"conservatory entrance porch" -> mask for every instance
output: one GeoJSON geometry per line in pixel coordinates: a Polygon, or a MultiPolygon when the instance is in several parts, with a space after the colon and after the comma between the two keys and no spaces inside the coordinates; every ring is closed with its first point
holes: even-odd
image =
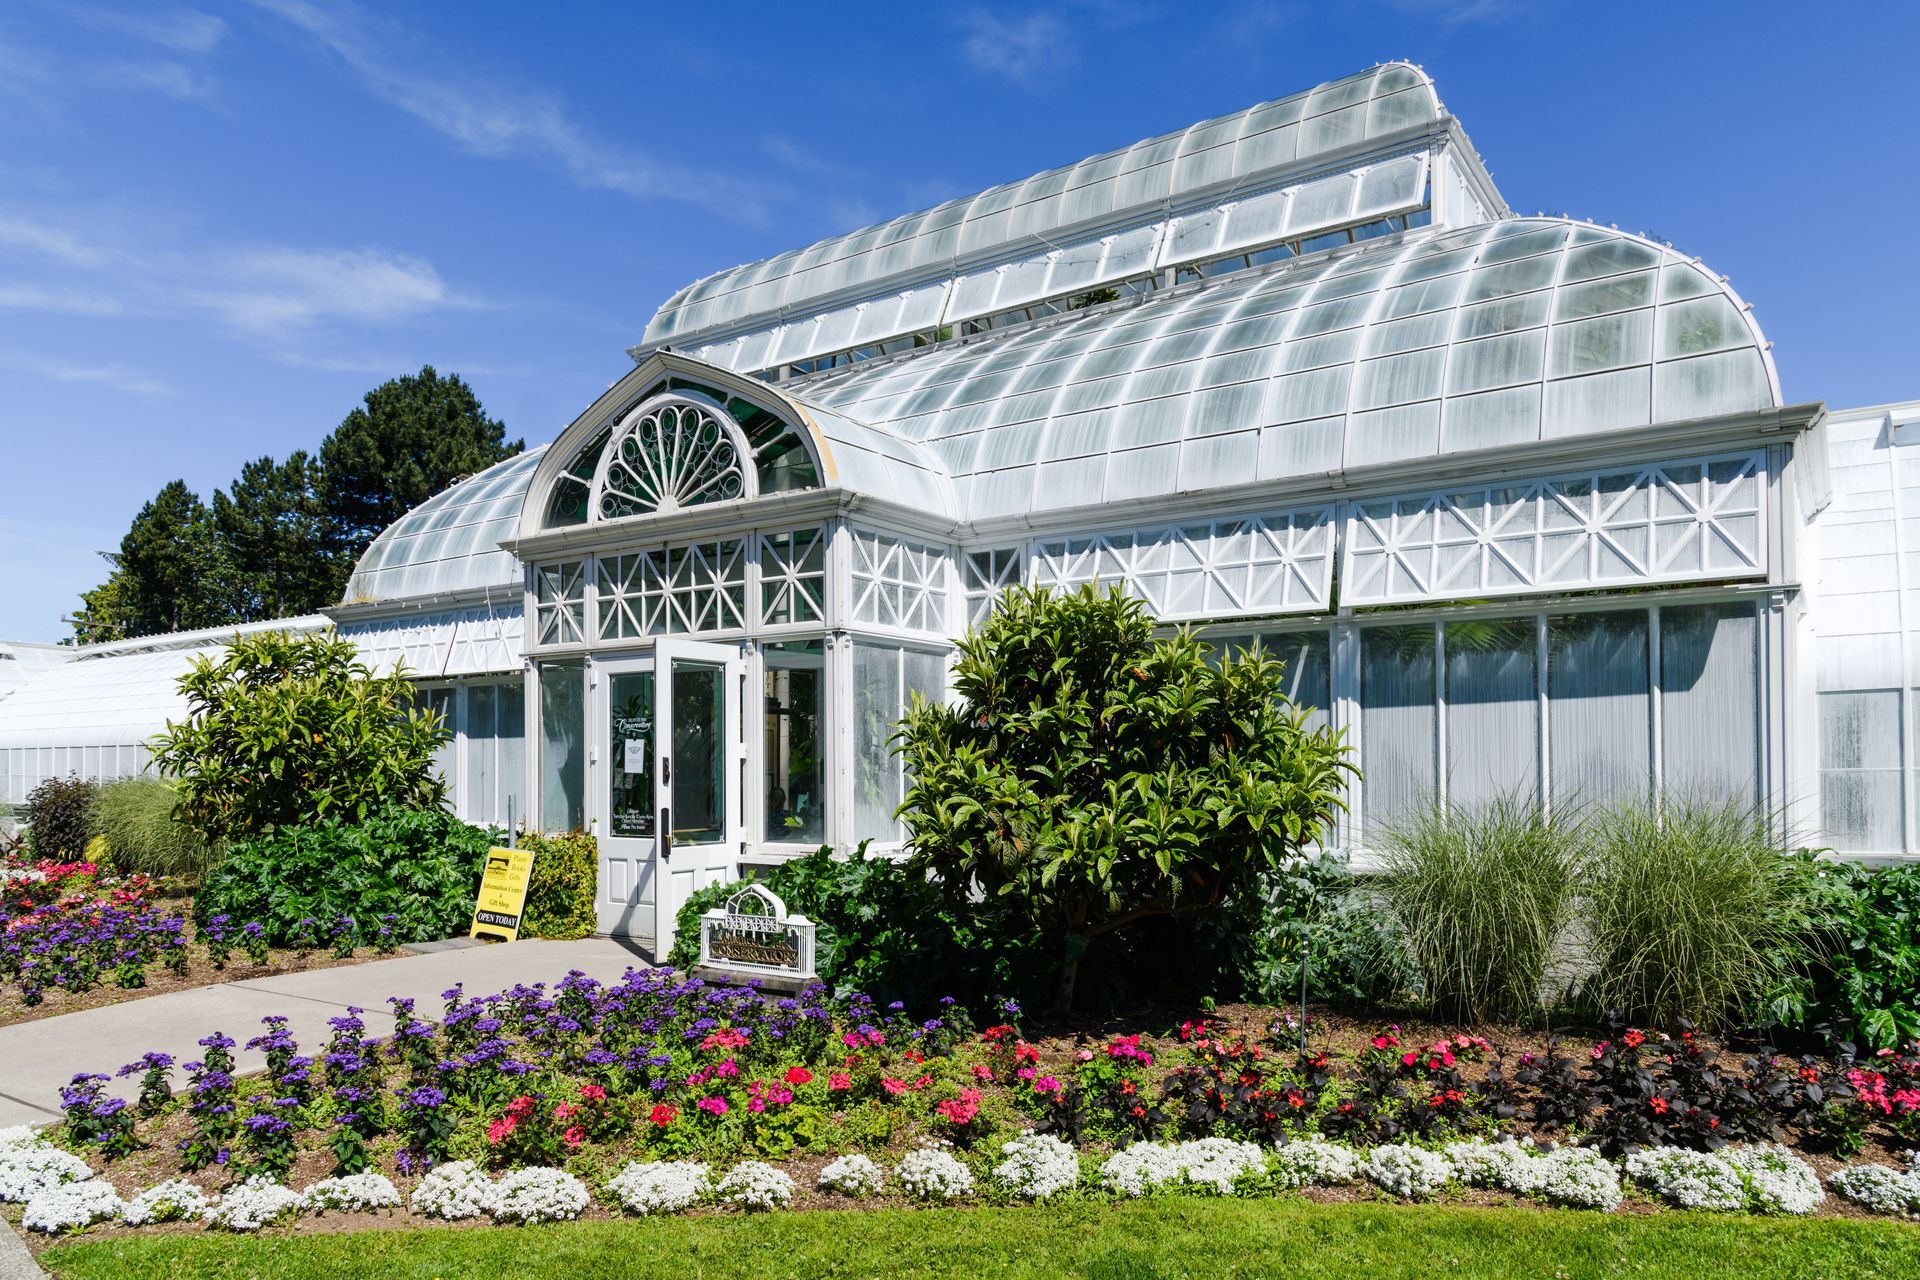
{"type": "Polygon", "coordinates": [[[676,912],[694,890],[728,878],[745,849],[747,780],[746,661],[739,646],[663,637],[648,651],[594,657],[588,677],[588,743],[585,767],[590,822],[598,834],[597,918],[600,932],[649,941],[660,955],[672,946],[676,912]]]}

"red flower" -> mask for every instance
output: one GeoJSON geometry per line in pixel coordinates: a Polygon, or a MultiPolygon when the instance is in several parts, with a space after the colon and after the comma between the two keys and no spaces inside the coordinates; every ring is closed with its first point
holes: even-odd
{"type": "Polygon", "coordinates": [[[578,1126],[571,1126],[564,1132],[563,1139],[569,1147],[577,1147],[584,1141],[585,1133],[583,1129],[578,1126]]]}
{"type": "Polygon", "coordinates": [[[784,1080],[791,1085],[803,1085],[811,1082],[815,1078],[810,1070],[802,1066],[794,1066],[785,1073],[784,1080]]]}
{"type": "Polygon", "coordinates": [[[668,1127],[677,1119],[678,1113],[677,1109],[669,1104],[662,1103],[654,1106],[651,1111],[649,1117],[650,1123],[657,1127],[662,1128],[668,1127]]]}
{"type": "Polygon", "coordinates": [[[851,1076],[845,1073],[835,1072],[830,1074],[829,1081],[829,1091],[845,1091],[851,1089],[851,1076]]]}
{"type": "Polygon", "coordinates": [[[1622,1036],[1623,1043],[1629,1048],[1636,1048],[1644,1042],[1646,1037],[1643,1033],[1636,1029],[1629,1028],[1622,1036]]]}
{"type": "Polygon", "coordinates": [[[580,1093],[583,1100],[591,1102],[602,1102],[606,1100],[607,1094],[604,1087],[596,1084],[586,1084],[581,1087],[580,1093]]]}
{"type": "Polygon", "coordinates": [[[1650,1102],[1651,1109],[1657,1114],[1667,1114],[1670,1108],[1668,1101],[1663,1097],[1655,1097],[1650,1102]]]}

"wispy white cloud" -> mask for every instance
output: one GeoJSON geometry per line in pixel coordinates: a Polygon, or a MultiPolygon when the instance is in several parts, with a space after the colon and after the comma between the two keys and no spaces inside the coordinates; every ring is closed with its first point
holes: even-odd
{"type": "Polygon", "coordinates": [[[1530,0],[1389,0],[1392,7],[1410,16],[1425,18],[1449,25],[1462,25],[1483,21],[1496,21],[1515,16],[1532,7],[1530,0]]]}
{"type": "Polygon", "coordinates": [[[177,60],[147,61],[118,61],[100,67],[92,76],[92,81],[104,87],[126,90],[148,90],[181,101],[195,101],[212,97],[217,83],[211,74],[196,70],[177,60]]]}
{"type": "Polygon", "coordinates": [[[971,9],[960,16],[964,32],[961,50],[968,63],[983,74],[1000,76],[1032,90],[1070,67],[1078,56],[1067,24],[1052,14],[1037,11],[1005,18],[983,9],[971,9]]]}
{"type": "Polygon", "coordinates": [[[27,213],[0,211],[0,250],[12,248],[11,278],[0,278],[0,307],[63,314],[206,315],[238,334],[277,344],[321,326],[388,324],[432,311],[477,305],[450,288],[432,264],[416,256],[375,248],[310,247],[264,244],[237,247],[155,243],[151,233],[138,240],[106,231],[86,235],[74,229],[83,219],[38,217],[27,213]]]}
{"type": "Polygon", "coordinates": [[[35,356],[12,352],[0,354],[0,365],[36,376],[63,383],[87,383],[103,385],[119,391],[140,396],[155,397],[171,394],[172,389],[166,384],[139,370],[120,364],[95,365],[74,363],[60,358],[35,356]]]}
{"type": "Polygon", "coordinates": [[[364,15],[346,5],[330,6],[306,0],[250,0],[313,37],[354,71],[370,93],[421,121],[471,153],[492,158],[528,158],[553,165],[578,185],[640,198],[679,200],[755,221],[766,216],[766,192],[759,186],[722,175],[665,164],[638,150],[595,137],[552,97],[400,60],[389,51],[406,43],[403,33],[384,30],[375,35],[364,15]]]}
{"type": "Polygon", "coordinates": [[[203,54],[211,51],[222,42],[229,30],[227,23],[219,17],[191,8],[149,12],[131,11],[93,6],[76,6],[67,11],[75,17],[94,27],[113,31],[181,53],[203,54]]]}

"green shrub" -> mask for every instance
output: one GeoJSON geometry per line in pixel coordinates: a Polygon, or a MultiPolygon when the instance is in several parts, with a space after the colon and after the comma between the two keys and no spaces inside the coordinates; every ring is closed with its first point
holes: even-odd
{"type": "Polygon", "coordinates": [[[1748,806],[1670,797],[1659,807],[1641,802],[1614,807],[1595,815],[1582,887],[1593,969],[1585,988],[1590,1005],[1648,1025],[1671,1026],[1683,1020],[1708,1027],[1755,1013],[1765,996],[1781,988],[1804,963],[1803,937],[1825,928],[1825,909],[1811,891],[1804,864],[1788,855],[1775,835],[1771,815],[1748,806]]]}
{"type": "Polygon", "coordinates": [[[1581,836],[1577,821],[1549,821],[1532,795],[1515,793],[1476,805],[1432,804],[1382,829],[1377,837],[1383,865],[1379,883],[1380,897],[1402,932],[1426,999],[1445,1017],[1474,1021],[1521,1017],[1559,994],[1547,990],[1548,964],[1563,943],[1572,916],[1581,836]]]}
{"type": "Polygon", "coordinates": [[[1772,1003],[1770,1011],[1783,1024],[1869,1049],[1895,1048],[1920,1037],[1920,865],[1902,864],[1876,869],[1845,861],[1826,861],[1804,850],[1799,860],[1825,923],[1803,942],[1814,961],[1789,981],[1772,1003]]]}
{"type": "Polygon", "coordinates": [[[440,810],[388,809],[357,822],[331,816],[236,842],[196,898],[196,916],[203,922],[213,914],[227,914],[235,922],[260,921],[275,945],[292,943],[301,919],[317,920],[322,935],[341,915],[353,917],[366,938],[388,914],[396,942],[440,940],[467,931],[487,850],[501,840],[499,833],[463,823],[440,810]]]}
{"type": "Polygon", "coordinates": [[[519,936],[555,939],[577,939],[592,936],[597,930],[596,898],[598,861],[597,842],[592,835],[579,832],[557,835],[522,832],[518,844],[535,852],[519,936]]]}
{"type": "Polygon", "coordinates": [[[192,711],[185,723],[171,723],[155,740],[155,764],[179,786],[179,817],[211,840],[236,839],[335,815],[351,822],[367,819],[381,807],[436,808],[446,795],[432,755],[449,737],[436,712],[414,706],[415,688],[401,671],[378,677],[358,657],[355,645],[332,634],[265,632],[236,638],[219,659],[199,659],[179,683],[192,711]]]}
{"type": "MultiPolygon", "coordinates": [[[[1257,892],[1238,896],[1223,912],[1201,916],[1185,939],[1168,939],[1182,963],[1158,966],[1183,984],[1219,999],[1285,1005],[1300,999],[1302,964],[1306,970],[1308,999],[1341,1007],[1383,1004],[1403,997],[1416,981],[1403,940],[1373,888],[1353,876],[1345,854],[1336,850],[1300,859],[1295,865],[1265,877],[1257,892]]],[[[1177,986],[1166,994],[1181,995],[1177,986]]]]}
{"type": "Polygon", "coordinates": [[[1349,761],[1339,734],[1309,726],[1308,714],[1288,701],[1282,663],[1259,650],[1214,663],[1212,649],[1187,631],[1161,639],[1141,602],[1091,585],[1063,594],[1019,587],[1009,591],[984,623],[958,643],[953,705],[916,699],[897,735],[911,785],[899,811],[914,850],[913,864],[940,884],[956,917],[973,910],[978,893],[1023,912],[1060,958],[1054,1008],[1070,1009],[1081,963],[1094,939],[1157,916],[1209,910],[1256,886],[1264,873],[1283,867],[1318,838],[1339,807],[1349,761]]]}
{"type": "Polygon", "coordinates": [[[97,781],[70,775],[64,778],[49,777],[28,793],[26,805],[30,844],[35,857],[66,861],[81,860],[91,837],[91,811],[99,789],[97,781]]]}
{"type": "MultiPolygon", "coordinates": [[[[821,979],[842,994],[858,990],[882,1001],[901,1000],[922,1010],[947,995],[977,1004],[994,995],[1025,993],[1029,980],[1044,979],[1047,958],[1027,921],[1000,902],[984,902],[957,913],[925,875],[899,860],[867,855],[864,843],[850,858],[837,858],[829,847],[769,868],[758,879],[794,910],[816,923],[816,967],[821,979]]],[[[684,971],[698,962],[701,914],[723,902],[741,887],[737,883],[707,887],[690,895],[677,914],[675,943],[667,962],[684,971]]]]}
{"type": "Polygon", "coordinates": [[[198,884],[218,860],[218,851],[196,832],[173,818],[177,797],[175,789],[161,779],[142,777],[115,781],[102,786],[92,808],[93,832],[106,843],[110,863],[116,870],[156,877],[178,877],[198,884]]]}

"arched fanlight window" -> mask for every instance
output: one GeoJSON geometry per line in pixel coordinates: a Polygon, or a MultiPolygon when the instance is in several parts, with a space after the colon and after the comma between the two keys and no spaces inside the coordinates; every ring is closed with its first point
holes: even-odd
{"type": "Polygon", "coordinates": [[[545,504],[544,525],[561,527],[663,512],[819,485],[817,469],[800,431],[779,414],[709,386],[674,378],[655,386],[647,396],[597,432],[554,479],[545,504]]]}

